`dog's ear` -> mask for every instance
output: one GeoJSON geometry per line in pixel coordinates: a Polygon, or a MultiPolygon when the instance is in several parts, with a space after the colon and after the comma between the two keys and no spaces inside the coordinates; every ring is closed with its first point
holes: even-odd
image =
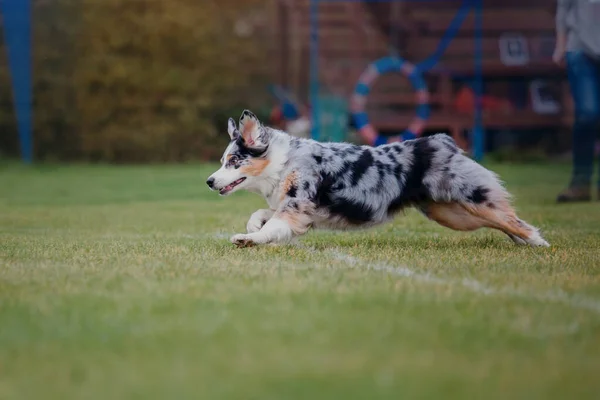
{"type": "Polygon", "coordinates": [[[233,118],[229,118],[228,123],[228,133],[232,141],[237,139],[240,135],[240,133],[233,118]]]}
{"type": "Polygon", "coordinates": [[[268,139],[267,136],[267,132],[258,119],[250,110],[244,110],[240,116],[239,123],[240,132],[246,146],[256,148],[263,148],[267,146],[268,139]]]}

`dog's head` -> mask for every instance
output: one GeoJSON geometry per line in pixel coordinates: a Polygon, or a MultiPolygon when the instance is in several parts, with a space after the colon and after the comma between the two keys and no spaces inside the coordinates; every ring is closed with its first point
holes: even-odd
{"type": "Polygon", "coordinates": [[[207,181],[207,185],[213,190],[218,191],[220,195],[227,195],[239,189],[255,187],[270,163],[268,156],[270,133],[260,122],[252,112],[244,110],[239,120],[239,130],[231,117],[228,122],[228,131],[231,141],[221,159],[221,168],[211,175],[207,181]]]}

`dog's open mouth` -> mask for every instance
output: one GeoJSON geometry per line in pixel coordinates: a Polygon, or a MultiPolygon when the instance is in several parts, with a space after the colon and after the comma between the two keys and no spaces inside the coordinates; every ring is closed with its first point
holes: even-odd
{"type": "Polygon", "coordinates": [[[226,186],[219,191],[219,194],[224,195],[228,193],[241,183],[246,180],[246,177],[241,177],[243,178],[238,179],[235,181],[226,186]]]}

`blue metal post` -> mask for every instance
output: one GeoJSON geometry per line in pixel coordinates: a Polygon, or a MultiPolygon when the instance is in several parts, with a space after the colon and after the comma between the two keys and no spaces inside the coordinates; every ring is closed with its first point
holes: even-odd
{"type": "Polygon", "coordinates": [[[31,0],[0,0],[0,5],[3,19],[5,40],[7,49],[8,60],[11,76],[14,102],[19,135],[20,148],[23,161],[30,164],[33,159],[32,120],[32,93],[31,70],[31,0]]]}
{"type": "Polygon", "coordinates": [[[476,104],[473,133],[473,156],[476,161],[482,161],[485,149],[485,134],[483,124],[483,109],[482,105],[483,89],[483,28],[483,0],[476,0],[475,9],[475,86],[476,104]]]}
{"type": "Polygon", "coordinates": [[[320,121],[319,98],[319,49],[318,14],[319,0],[310,0],[310,83],[310,104],[312,116],[312,129],[311,134],[313,139],[319,140],[320,136],[320,121]]]}

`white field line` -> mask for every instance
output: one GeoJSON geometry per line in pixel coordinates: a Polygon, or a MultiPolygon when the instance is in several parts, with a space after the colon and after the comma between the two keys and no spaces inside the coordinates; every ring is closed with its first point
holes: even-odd
{"type": "MultiPolygon", "coordinates": [[[[334,259],[355,267],[359,267],[374,271],[386,273],[418,282],[431,285],[459,286],[479,295],[501,297],[509,297],[537,301],[543,303],[554,303],[577,309],[587,310],[600,315],[600,300],[577,294],[570,294],[559,289],[545,292],[537,292],[506,286],[494,286],[469,278],[457,279],[440,277],[430,273],[422,273],[405,266],[396,266],[380,262],[374,263],[354,257],[337,249],[322,251],[312,247],[308,247],[296,242],[297,247],[313,253],[318,253],[329,256],[334,259]]],[[[222,239],[228,239],[231,235],[222,232],[212,235],[213,238],[222,239]]]]}
{"type": "MultiPolygon", "coordinates": [[[[338,250],[329,250],[321,253],[329,254],[333,258],[351,265],[358,265],[367,269],[380,272],[384,272],[392,275],[407,278],[422,283],[434,285],[440,285],[459,286],[480,295],[488,296],[509,297],[538,301],[544,303],[554,303],[563,305],[578,309],[582,309],[594,312],[600,315],[600,300],[592,298],[586,296],[569,294],[559,289],[554,291],[542,292],[536,292],[505,286],[496,287],[471,279],[466,278],[462,279],[456,279],[439,277],[429,273],[421,273],[407,267],[401,266],[394,266],[383,263],[371,263],[367,261],[361,260],[338,250]]],[[[308,250],[318,252],[318,249],[308,248],[308,250]]]]}

